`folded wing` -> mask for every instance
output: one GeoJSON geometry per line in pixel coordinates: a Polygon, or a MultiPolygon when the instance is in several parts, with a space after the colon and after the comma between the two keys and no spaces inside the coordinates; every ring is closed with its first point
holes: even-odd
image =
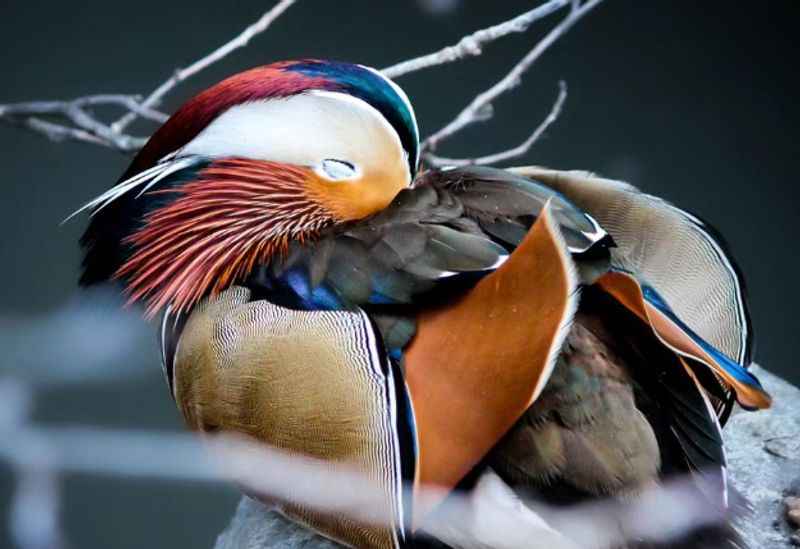
{"type": "MultiPolygon", "coordinates": [[[[745,370],[751,362],[753,331],[750,321],[743,279],[724,242],[715,230],[695,216],[680,209],[659,198],[640,192],[633,186],[578,171],[560,171],[537,167],[512,168],[514,173],[537,179],[563,194],[594,217],[611,235],[616,245],[611,251],[612,268],[634,280],[641,289],[635,290],[622,275],[606,279],[605,287],[617,286],[617,295],[630,294],[629,305],[638,300],[637,291],[641,294],[641,310],[662,340],[684,356],[690,356],[709,366],[722,381],[725,388],[733,388],[740,403],[749,409],[769,406],[769,398],[752,375],[745,370]]],[[[723,420],[730,412],[731,400],[724,395],[714,401],[723,420]]],[[[703,383],[715,395],[720,389],[703,383]]]]}

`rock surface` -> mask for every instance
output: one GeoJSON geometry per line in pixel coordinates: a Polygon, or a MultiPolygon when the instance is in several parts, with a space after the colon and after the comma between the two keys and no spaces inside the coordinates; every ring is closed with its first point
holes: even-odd
{"type": "MultiPolygon", "coordinates": [[[[787,500],[800,496],[800,389],[763,370],[754,370],[775,400],[771,410],[755,413],[740,412],[733,416],[724,430],[732,484],[747,497],[753,507],[753,514],[741,521],[742,534],[751,549],[783,549],[793,547],[792,536],[800,537],[787,520],[787,500]]],[[[228,527],[217,539],[215,549],[316,548],[331,549],[339,546],[291,522],[257,502],[245,497],[241,501],[228,527]]]]}
{"type": "Polygon", "coordinates": [[[780,549],[793,547],[791,540],[793,532],[786,519],[786,509],[784,501],[787,497],[800,495],[800,390],[779,378],[761,369],[753,369],[773,397],[773,407],[767,411],[756,413],[739,412],[733,416],[725,430],[725,438],[732,484],[747,497],[753,507],[753,515],[741,521],[743,536],[752,549],[780,549]]]}

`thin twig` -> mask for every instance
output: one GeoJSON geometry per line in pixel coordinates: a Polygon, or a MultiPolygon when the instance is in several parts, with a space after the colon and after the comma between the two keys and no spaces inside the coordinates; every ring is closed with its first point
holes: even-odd
{"type": "Polygon", "coordinates": [[[23,127],[44,135],[53,141],[70,140],[85,142],[117,149],[121,151],[133,151],[141,147],[147,139],[117,133],[89,112],[88,108],[100,106],[121,107],[144,118],[158,122],[163,122],[169,117],[165,114],[141,105],[139,97],[119,94],[97,94],[64,101],[37,101],[0,105],[0,120],[23,127]],[[41,117],[56,118],[59,122],[48,120],[41,117]]]}
{"type": "MultiPolygon", "coordinates": [[[[281,0],[233,39],[187,67],[179,69],[141,101],[138,96],[104,94],[81,97],[70,101],[45,101],[0,105],[0,121],[26,128],[55,141],[73,140],[126,152],[134,152],[146,144],[147,138],[125,133],[126,128],[138,117],[161,123],[168,117],[154,108],[176,86],[246,45],[256,36],[264,31],[297,0],[281,0]],[[89,107],[108,105],[123,108],[126,112],[113,123],[107,124],[88,111],[89,107]]],[[[461,38],[457,43],[432,53],[399,63],[383,69],[384,74],[394,78],[416,71],[481,54],[483,46],[513,33],[526,32],[534,22],[570,5],[570,13],[500,81],[474,99],[454,120],[424,141],[422,147],[429,162],[434,165],[449,161],[453,164],[495,162],[509,159],[528,150],[552,121],[550,116],[526,142],[515,148],[505,152],[473,159],[448,159],[432,154],[438,144],[473,123],[490,119],[492,115],[492,101],[519,84],[521,77],[544,51],[562,35],[580,18],[602,0],[590,0],[583,4],[578,0],[549,0],[541,5],[504,22],[479,30],[461,38]]]]}
{"type": "MultiPolygon", "coordinates": [[[[180,83],[200,72],[206,68],[224,58],[235,50],[246,46],[252,38],[263,32],[297,0],[281,0],[274,6],[260,17],[257,21],[246,28],[238,35],[204,57],[196,61],[187,67],[176,70],[172,76],[165,81],[146,97],[142,105],[146,108],[156,107],[165,95],[180,83]]],[[[129,112],[111,125],[111,129],[118,134],[136,119],[138,113],[129,112]]]]}
{"type": "Polygon", "coordinates": [[[531,148],[541,137],[548,128],[558,119],[567,96],[567,87],[566,82],[560,80],[558,95],[550,111],[546,117],[526,140],[516,147],[496,153],[475,158],[467,158],[463,159],[442,157],[431,153],[424,153],[423,158],[427,164],[434,167],[480,165],[493,165],[511,159],[517,158],[527,153],[531,148]]]}
{"type": "Polygon", "coordinates": [[[503,94],[518,86],[521,81],[522,76],[545,51],[562,36],[580,19],[603,0],[590,0],[584,4],[574,2],[568,15],[540,41],[500,80],[492,86],[474,98],[453,120],[430,136],[422,144],[422,151],[434,151],[440,143],[475,122],[487,120],[491,115],[491,106],[493,101],[503,94]]]}
{"type": "Polygon", "coordinates": [[[87,107],[102,106],[117,106],[122,107],[144,118],[162,123],[166,121],[168,115],[147,107],[140,103],[141,97],[132,95],[114,94],[96,94],[81,97],[68,101],[37,101],[0,105],[0,116],[50,115],[65,114],[72,108],[78,108],[83,109],[87,107]]]}
{"type": "Polygon", "coordinates": [[[390,78],[397,78],[406,74],[427,68],[457,61],[469,57],[481,55],[483,46],[509,34],[525,32],[536,21],[543,18],[568,5],[571,0],[551,0],[546,3],[506,21],[478,31],[463,37],[455,44],[446,47],[432,53],[394,64],[380,70],[384,75],[390,78]]]}
{"type": "Polygon", "coordinates": [[[21,119],[9,118],[3,119],[8,123],[29,129],[34,132],[42,135],[55,142],[69,140],[89,143],[106,147],[112,146],[104,140],[88,132],[83,130],[54,123],[35,117],[30,117],[21,119]]]}
{"type": "Polygon", "coordinates": [[[141,118],[160,123],[165,122],[169,116],[154,109],[165,95],[180,83],[222,59],[234,51],[247,45],[254,37],[263,32],[287,9],[297,0],[281,0],[233,39],[187,67],[178,70],[157,88],[143,102],[139,96],[116,94],[96,94],[65,101],[37,101],[0,105],[0,121],[28,129],[53,141],[71,140],[105,147],[124,152],[135,152],[147,142],[147,137],[140,137],[127,134],[125,130],[135,119],[141,118]],[[106,123],[87,110],[97,106],[113,106],[123,108],[126,112],[113,123],[106,123]]]}

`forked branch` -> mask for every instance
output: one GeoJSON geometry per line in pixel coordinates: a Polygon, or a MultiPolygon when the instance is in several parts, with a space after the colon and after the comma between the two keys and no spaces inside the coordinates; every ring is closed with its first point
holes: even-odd
{"type": "MultiPolygon", "coordinates": [[[[263,32],[290,7],[294,4],[296,0],[280,0],[276,5],[261,16],[257,21],[250,25],[234,38],[187,67],[177,69],[172,76],[165,81],[149,94],[142,104],[145,108],[157,106],[165,95],[180,83],[197,74],[206,68],[223,59],[235,50],[247,46],[252,39],[263,32]]],[[[138,115],[136,111],[131,111],[112,124],[112,130],[118,133],[123,131],[138,115]]]]}
{"type": "Polygon", "coordinates": [[[36,101],[4,105],[0,105],[0,120],[22,126],[45,135],[53,141],[68,139],[87,142],[124,151],[137,150],[146,142],[146,138],[139,138],[117,132],[97,118],[91,111],[92,107],[107,106],[121,108],[140,117],[159,123],[166,121],[167,115],[144,105],[138,96],[112,94],[99,94],[63,101],[36,101]]]}
{"type": "Polygon", "coordinates": [[[297,0],[281,0],[256,21],[231,40],[188,66],[176,70],[173,75],[158,86],[142,102],[138,96],[126,95],[90,95],[70,101],[39,101],[0,105],[0,121],[26,128],[54,141],[71,140],[107,147],[123,152],[135,152],[147,142],[148,137],[139,137],[124,133],[128,126],[138,118],[142,118],[160,123],[166,120],[168,116],[154,110],[168,93],[181,83],[228,56],[234,51],[247,45],[253,38],[262,33],[297,0]],[[84,108],[100,104],[112,105],[123,108],[125,112],[114,121],[107,123],[84,108]]]}
{"type": "MultiPolygon", "coordinates": [[[[156,110],[165,97],[180,84],[247,45],[251,40],[268,29],[297,0],[281,0],[234,38],[186,67],[177,70],[143,99],[135,95],[92,95],[64,101],[39,101],[0,105],[0,122],[20,126],[55,141],[72,140],[114,149],[123,152],[135,152],[146,143],[147,137],[133,135],[126,132],[131,123],[139,118],[162,124],[168,116],[156,110]],[[106,122],[92,110],[96,106],[115,107],[124,111],[115,119],[106,122]]],[[[493,114],[492,102],[520,84],[522,77],[547,49],[602,0],[550,0],[511,19],[464,36],[456,43],[433,52],[384,68],[382,72],[393,79],[417,71],[481,55],[484,46],[511,34],[527,32],[534,23],[564,8],[569,10],[566,16],[553,28],[500,80],[478,95],[450,122],[422,142],[424,160],[431,166],[482,164],[494,164],[526,154],[559,115],[566,98],[566,86],[562,81],[558,97],[549,114],[525,141],[517,146],[497,153],[469,158],[447,158],[433,154],[440,144],[472,124],[490,119],[493,114]]]]}
{"type": "Polygon", "coordinates": [[[599,4],[603,0],[592,0],[582,3],[578,0],[573,0],[568,15],[543,38],[502,78],[489,88],[479,94],[450,122],[424,140],[422,144],[423,158],[433,165],[441,165],[443,160],[447,160],[459,165],[488,163],[487,159],[493,161],[506,160],[527,152],[543,132],[557,117],[560,112],[566,93],[564,87],[541,132],[534,132],[533,139],[513,149],[477,159],[443,159],[432,154],[440,143],[473,124],[490,119],[493,115],[493,101],[521,84],[522,77],[542,54],[570,29],[580,19],[599,4]],[[522,151],[518,154],[513,154],[513,151],[522,151]]]}
{"type": "Polygon", "coordinates": [[[524,142],[517,146],[500,152],[474,158],[450,158],[438,156],[429,152],[424,153],[424,159],[429,165],[437,167],[450,166],[457,167],[471,165],[492,165],[522,156],[528,152],[550,126],[558,119],[567,96],[567,86],[565,81],[559,81],[559,94],[547,116],[524,142]]]}
{"type": "Polygon", "coordinates": [[[445,47],[440,50],[392,65],[380,70],[388,77],[394,79],[409,73],[475,56],[481,55],[483,46],[512,33],[525,33],[533,23],[555,12],[569,4],[571,0],[551,0],[539,6],[511,19],[484,29],[479,30],[463,37],[455,44],[445,47]]]}

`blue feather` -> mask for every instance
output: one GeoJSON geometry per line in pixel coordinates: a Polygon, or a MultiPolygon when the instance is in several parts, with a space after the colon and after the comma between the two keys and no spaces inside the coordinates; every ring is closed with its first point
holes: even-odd
{"type": "Polygon", "coordinates": [[[755,388],[763,392],[764,390],[758,379],[743,366],[737,363],[710,344],[698,335],[675,314],[667,303],[663,298],[655,289],[648,285],[641,284],[643,295],[646,301],[654,306],[676,324],[702,348],[727,372],[737,380],[745,384],[755,388]]]}
{"type": "Polygon", "coordinates": [[[300,300],[300,305],[303,309],[310,310],[340,310],[346,308],[337,294],[324,285],[320,285],[312,288],[307,271],[302,268],[295,268],[287,271],[284,275],[284,279],[288,286],[300,300]]]}
{"type": "Polygon", "coordinates": [[[368,299],[368,303],[376,305],[387,305],[396,304],[397,302],[391,298],[383,294],[376,290],[373,290],[368,299]]]}

